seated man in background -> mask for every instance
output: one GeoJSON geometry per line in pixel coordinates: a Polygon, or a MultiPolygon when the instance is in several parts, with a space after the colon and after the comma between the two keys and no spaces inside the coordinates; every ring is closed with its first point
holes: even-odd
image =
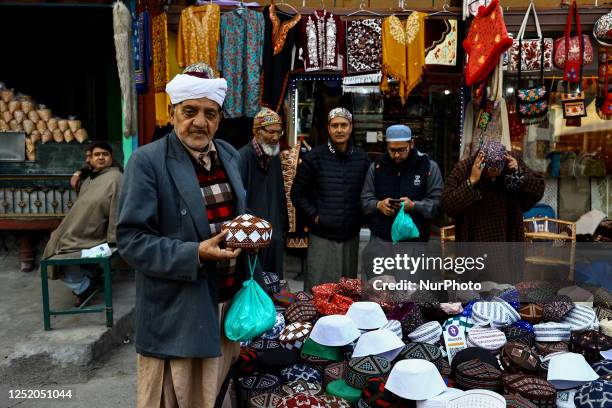
{"type": "MultiPolygon", "coordinates": [[[[78,252],[83,249],[88,249],[104,243],[116,244],[117,205],[121,183],[122,172],[119,168],[113,165],[112,148],[106,142],[96,142],[91,145],[91,164],[92,170],[89,176],[82,181],[78,198],[69,212],[55,231],[53,231],[43,253],[43,259],[62,253],[78,252]]],[[[63,267],[63,281],[73,292],[76,297],[75,306],[80,306],[90,295],[95,289],[93,280],[87,271],[77,265],[63,267]]],[[[50,275],[50,279],[57,279],[57,275],[52,268],[50,275]]]]}

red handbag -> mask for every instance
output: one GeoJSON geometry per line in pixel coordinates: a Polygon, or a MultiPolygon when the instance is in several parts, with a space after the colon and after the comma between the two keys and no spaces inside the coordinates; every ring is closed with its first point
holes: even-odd
{"type": "Polygon", "coordinates": [[[463,42],[463,46],[469,57],[465,71],[466,85],[469,86],[484,81],[493,70],[497,67],[500,57],[506,50],[512,46],[513,40],[509,37],[503,17],[503,13],[498,0],[494,0],[486,7],[480,7],[478,14],[474,19],[467,37],[463,42]]]}
{"type": "Polygon", "coordinates": [[[612,67],[609,63],[612,58],[608,51],[608,48],[600,48],[599,53],[599,86],[596,105],[598,114],[602,120],[612,120],[612,95],[609,91],[608,78],[609,80],[609,72],[612,67]]]}
{"type": "Polygon", "coordinates": [[[575,83],[579,81],[579,71],[583,65],[587,65],[593,62],[594,53],[589,36],[582,34],[579,12],[575,0],[571,6],[568,12],[564,36],[555,40],[554,47],[554,65],[560,69],[564,69],[564,80],[575,83]],[[576,36],[571,37],[572,16],[576,21],[576,36]]]}

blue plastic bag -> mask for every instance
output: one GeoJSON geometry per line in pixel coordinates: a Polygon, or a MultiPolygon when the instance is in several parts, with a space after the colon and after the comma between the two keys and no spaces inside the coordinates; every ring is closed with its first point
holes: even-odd
{"type": "Polygon", "coordinates": [[[276,321],[276,311],[272,300],[254,279],[253,276],[257,259],[256,255],[253,263],[251,263],[251,256],[248,255],[249,266],[250,270],[250,278],[243,283],[243,286],[234,297],[233,302],[226,316],[224,326],[226,337],[232,341],[249,341],[265,332],[273,327],[276,321]]]}
{"type": "Polygon", "coordinates": [[[401,207],[398,213],[392,226],[391,235],[393,243],[404,241],[415,238],[419,238],[419,232],[410,215],[404,211],[404,202],[402,202],[401,207]]]}

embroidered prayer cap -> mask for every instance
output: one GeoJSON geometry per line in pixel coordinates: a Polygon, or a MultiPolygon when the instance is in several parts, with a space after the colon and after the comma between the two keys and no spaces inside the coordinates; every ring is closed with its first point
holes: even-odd
{"type": "Polygon", "coordinates": [[[354,301],[358,301],[362,298],[363,292],[363,285],[361,279],[353,278],[341,277],[338,283],[337,291],[340,295],[348,297],[354,301]]]}
{"type": "Polygon", "coordinates": [[[301,349],[304,343],[308,337],[312,329],[313,325],[307,322],[303,323],[299,322],[295,322],[286,326],[279,336],[279,341],[282,346],[283,347],[290,350],[297,349],[301,349]]]}
{"type": "Polygon", "coordinates": [[[280,291],[280,279],[278,275],[276,274],[277,273],[264,271],[262,273],[264,281],[264,282],[270,293],[274,294],[280,291]]]}
{"type": "Polygon", "coordinates": [[[612,337],[606,335],[596,330],[589,330],[581,333],[573,333],[570,345],[570,351],[582,354],[590,364],[600,360],[601,359],[600,351],[612,349],[612,337]]]}
{"type": "Polygon", "coordinates": [[[368,379],[366,387],[362,390],[361,397],[357,404],[357,407],[362,408],[414,408],[414,402],[405,400],[396,395],[390,391],[385,389],[385,380],[381,377],[373,378],[368,379]]]}
{"type": "Polygon", "coordinates": [[[533,326],[533,324],[525,320],[520,320],[512,324],[512,327],[514,327],[529,331],[529,332],[534,333],[533,326]]]}
{"type": "Polygon", "coordinates": [[[519,310],[520,317],[525,320],[533,324],[537,324],[541,322],[542,319],[543,309],[541,305],[533,303],[531,303],[521,307],[519,310]]]}
{"type": "Polygon", "coordinates": [[[402,398],[413,400],[422,400],[434,397],[445,391],[447,387],[435,365],[429,361],[418,359],[413,359],[409,360],[402,360],[396,363],[392,369],[384,388],[402,398]]]}
{"type": "Polygon", "coordinates": [[[602,380],[597,380],[583,385],[576,393],[574,397],[574,403],[577,408],[606,408],[612,406],[612,381],[602,380]]]}
{"type": "Polygon", "coordinates": [[[542,320],[552,322],[558,322],[562,321],[563,317],[569,313],[574,307],[572,300],[566,296],[556,296],[555,298],[543,304],[542,320]]]}
{"type": "Polygon", "coordinates": [[[476,407],[485,408],[506,408],[506,401],[503,396],[493,391],[482,389],[474,389],[449,396],[444,407],[461,408],[472,408],[476,407]]]}
{"type": "Polygon", "coordinates": [[[365,301],[358,302],[355,302],[350,306],[346,315],[348,317],[355,323],[358,329],[371,330],[378,329],[385,325],[388,321],[381,307],[378,303],[365,301]]]}
{"type": "Polygon", "coordinates": [[[455,373],[455,378],[458,388],[465,390],[474,389],[485,389],[493,391],[501,390],[502,386],[502,382],[501,379],[502,373],[497,367],[481,361],[478,359],[473,359],[459,364],[455,373]]]}
{"type": "Polygon", "coordinates": [[[255,395],[266,393],[280,393],[281,380],[277,376],[270,374],[256,374],[238,379],[238,395],[241,400],[245,402],[255,395]]]}
{"type": "Polygon", "coordinates": [[[290,365],[297,363],[299,360],[298,356],[293,352],[284,348],[273,349],[275,350],[256,351],[258,372],[269,372],[273,374],[277,373],[282,369],[290,365]]]}
{"type": "Polygon", "coordinates": [[[552,384],[536,375],[506,374],[502,378],[505,393],[517,393],[535,404],[536,406],[546,408],[556,408],[556,390],[552,384]]]}
{"type": "Polygon", "coordinates": [[[405,125],[399,124],[390,126],[386,129],[385,136],[387,142],[397,142],[410,141],[412,138],[412,132],[410,128],[405,125]]]}
{"type": "Polygon", "coordinates": [[[480,150],[484,153],[485,159],[485,163],[486,167],[496,170],[500,172],[504,169],[505,165],[505,160],[506,148],[501,142],[493,140],[485,140],[482,145],[480,150]]]}
{"type": "Polygon", "coordinates": [[[221,107],[223,104],[227,90],[227,81],[222,78],[215,78],[211,70],[205,64],[201,63],[187,67],[183,73],[177,75],[170,81],[166,84],[166,91],[173,105],[175,105],[186,100],[205,98],[209,99],[217,103],[221,107]]]}
{"type": "Polygon", "coordinates": [[[305,408],[309,407],[314,408],[326,408],[325,403],[317,397],[310,394],[303,393],[300,393],[285,397],[281,401],[276,408],[305,408]]]}
{"type": "Polygon", "coordinates": [[[534,325],[534,330],[535,338],[536,342],[548,342],[569,341],[571,336],[571,325],[563,323],[548,322],[534,325]]]}
{"type": "Polygon", "coordinates": [[[499,369],[499,364],[497,360],[493,354],[489,351],[481,348],[475,347],[468,347],[468,348],[461,350],[456,354],[452,360],[451,364],[451,368],[452,372],[456,373],[458,367],[461,363],[476,359],[480,361],[488,364],[497,369],[499,369]]]}
{"type": "Polygon", "coordinates": [[[439,322],[435,321],[431,321],[420,326],[412,332],[407,335],[409,339],[414,342],[423,342],[431,344],[434,344],[440,341],[440,337],[442,336],[442,328],[439,322]]]}
{"type": "Polygon", "coordinates": [[[281,376],[285,383],[298,380],[303,380],[309,382],[322,383],[322,377],[319,371],[312,367],[307,364],[299,363],[291,366],[287,367],[281,371],[281,376]]]}
{"type": "Polygon", "coordinates": [[[342,398],[336,396],[332,396],[327,394],[322,394],[316,397],[321,400],[325,403],[325,407],[328,408],[350,408],[351,404],[346,400],[342,398]]]}
{"type": "Polygon", "coordinates": [[[534,403],[523,397],[517,394],[505,394],[504,397],[506,400],[506,408],[538,408],[534,403]]]}
{"type": "Polygon", "coordinates": [[[317,310],[314,304],[310,302],[303,302],[299,301],[288,306],[285,315],[286,320],[291,323],[296,322],[315,322],[317,315],[317,310]]]}
{"type": "Polygon", "coordinates": [[[256,351],[261,351],[281,348],[280,342],[276,339],[265,339],[259,338],[252,341],[249,345],[250,348],[256,351]]]}
{"type": "Polygon", "coordinates": [[[564,353],[550,358],[547,379],[556,389],[567,389],[579,387],[590,381],[598,380],[599,376],[589,365],[582,355],[574,353],[564,353]]]}
{"type": "Polygon", "coordinates": [[[402,332],[405,338],[409,338],[409,334],[411,333],[421,326],[426,322],[419,307],[411,303],[411,311],[408,313],[400,320],[402,328],[402,332]]]}
{"type": "Polygon", "coordinates": [[[404,349],[400,354],[401,359],[423,359],[431,362],[435,364],[435,362],[443,358],[441,350],[437,347],[431,344],[418,342],[414,342],[410,343],[407,343],[404,349]]]}
{"type": "Polygon", "coordinates": [[[569,324],[571,327],[571,331],[578,332],[588,330],[599,330],[599,323],[595,313],[593,309],[589,307],[581,305],[576,305],[572,310],[567,313],[561,321],[561,323],[569,324]]]}
{"type": "Polygon", "coordinates": [[[276,320],[274,326],[270,329],[262,334],[260,337],[266,339],[278,339],[279,336],[282,331],[285,327],[285,321],[284,317],[282,313],[276,313],[276,320]]]}
{"type": "Polygon", "coordinates": [[[352,354],[352,358],[368,356],[369,355],[378,355],[389,358],[389,360],[393,360],[406,345],[391,331],[384,329],[378,329],[363,334],[359,338],[352,354]]]}
{"type": "Polygon", "coordinates": [[[312,302],[314,298],[312,294],[302,291],[300,291],[296,293],[296,301],[299,302],[312,302]]]}
{"type": "Polygon", "coordinates": [[[494,298],[493,301],[482,301],[474,304],[472,310],[472,319],[476,325],[489,325],[493,328],[499,328],[508,326],[517,321],[520,320],[520,315],[509,303],[499,298],[494,298]]]}
{"type": "Polygon", "coordinates": [[[473,327],[468,334],[466,343],[468,347],[479,347],[493,352],[497,352],[502,347],[506,344],[506,337],[500,330],[486,327],[473,327]]]}
{"type": "Polygon", "coordinates": [[[310,338],[321,345],[330,346],[344,346],[356,340],[361,334],[353,321],[346,316],[340,315],[330,315],[328,316],[324,316],[317,320],[312,330],[310,338]]]}
{"type": "Polygon", "coordinates": [[[535,346],[537,353],[541,356],[546,356],[553,353],[563,352],[567,352],[569,349],[569,342],[565,341],[551,342],[539,342],[535,341],[535,346]]]}
{"type": "Polygon", "coordinates": [[[300,393],[317,396],[322,393],[322,388],[320,383],[309,382],[300,379],[300,380],[291,381],[286,383],[281,387],[282,391],[285,396],[291,396],[300,393]]]}
{"type": "Polygon", "coordinates": [[[339,346],[325,346],[318,343],[311,338],[309,338],[304,341],[302,348],[302,355],[317,357],[330,361],[341,361],[343,357],[342,348],[339,346]]]}
{"type": "Polygon", "coordinates": [[[390,331],[392,332],[401,339],[403,338],[403,334],[401,324],[398,320],[388,320],[386,324],[381,327],[381,329],[385,329],[390,331]]]}
{"type": "Polygon", "coordinates": [[[340,107],[336,107],[329,112],[328,117],[328,122],[329,122],[333,119],[339,117],[347,119],[350,122],[352,122],[352,115],[346,108],[340,107]]]}
{"type": "Polygon", "coordinates": [[[272,235],[272,225],[267,221],[261,218],[248,214],[242,214],[230,221],[227,226],[227,230],[225,234],[225,243],[228,248],[242,248],[250,250],[259,250],[268,247],[270,243],[272,235]]]}
{"type": "Polygon", "coordinates": [[[593,34],[594,38],[598,41],[598,43],[605,47],[612,47],[612,10],[607,14],[603,15],[596,20],[593,29],[593,34]]]}
{"type": "Polygon", "coordinates": [[[390,361],[384,358],[376,356],[364,356],[366,357],[353,358],[349,361],[346,379],[347,384],[353,387],[361,389],[365,387],[369,378],[378,377],[382,377],[386,375],[390,372],[392,367],[390,361]]]}
{"type": "Polygon", "coordinates": [[[526,345],[530,347],[534,346],[535,341],[535,337],[533,333],[527,330],[511,326],[509,326],[502,329],[501,330],[506,337],[508,343],[512,342],[526,345]]]}
{"type": "Polygon", "coordinates": [[[507,343],[503,348],[501,352],[500,361],[506,372],[511,373],[536,373],[539,367],[539,359],[537,354],[529,346],[522,344],[511,342],[513,343],[507,343]]]}
{"type": "Polygon", "coordinates": [[[279,114],[271,109],[264,107],[255,115],[253,125],[254,130],[259,128],[277,124],[282,124],[282,120],[279,114]]]}
{"type": "Polygon", "coordinates": [[[361,390],[357,388],[351,386],[344,380],[336,380],[329,383],[326,388],[326,393],[332,396],[335,396],[344,399],[350,403],[355,404],[360,398],[361,394],[361,390]]]}
{"type": "Polygon", "coordinates": [[[428,399],[424,400],[416,401],[416,408],[447,408],[449,404],[449,401],[456,397],[463,395],[465,392],[456,388],[447,388],[447,390],[438,395],[428,399]]]}
{"type": "Polygon", "coordinates": [[[237,361],[234,365],[237,375],[240,376],[253,372],[256,366],[256,362],[257,356],[255,352],[247,347],[241,347],[239,356],[237,361]]]}
{"type": "Polygon", "coordinates": [[[264,393],[252,397],[249,399],[247,407],[250,408],[276,408],[278,404],[282,399],[282,395],[275,393],[264,393]]]}
{"type": "Polygon", "coordinates": [[[331,381],[345,378],[348,367],[348,361],[340,361],[342,362],[333,363],[326,366],[323,371],[323,384],[325,388],[331,381]]]}
{"type": "Polygon", "coordinates": [[[601,377],[612,375],[612,360],[611,360],[604,359],[594,363],[591,366],[595,372],[601,377]]]}

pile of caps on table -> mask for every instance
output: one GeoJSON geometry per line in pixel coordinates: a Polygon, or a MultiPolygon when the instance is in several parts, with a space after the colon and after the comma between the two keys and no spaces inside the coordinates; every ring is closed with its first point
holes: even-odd
{"type": "Polygon", "coordinates": [[[612,349],[612,311],[612,303],[606,290],[590,291],[578,286],[560,288],[544,282],[493,286],[487,292],[473,293],[471,301],[443,302],[429,292],[392,294],[372,292],[360,280],[343,278],[339,283],[328,283],[313,287],[312,294],[304,292],[293,293],[273,274],[266,273],[266,282],[277,306],[277,320],[274,327],[255,339],[241,344],[241,355],[235,367],[237,393],[243,407],[358,407],[362,408],[443,407],[464,408],[511,407],[612,407],[612,349]]]}

